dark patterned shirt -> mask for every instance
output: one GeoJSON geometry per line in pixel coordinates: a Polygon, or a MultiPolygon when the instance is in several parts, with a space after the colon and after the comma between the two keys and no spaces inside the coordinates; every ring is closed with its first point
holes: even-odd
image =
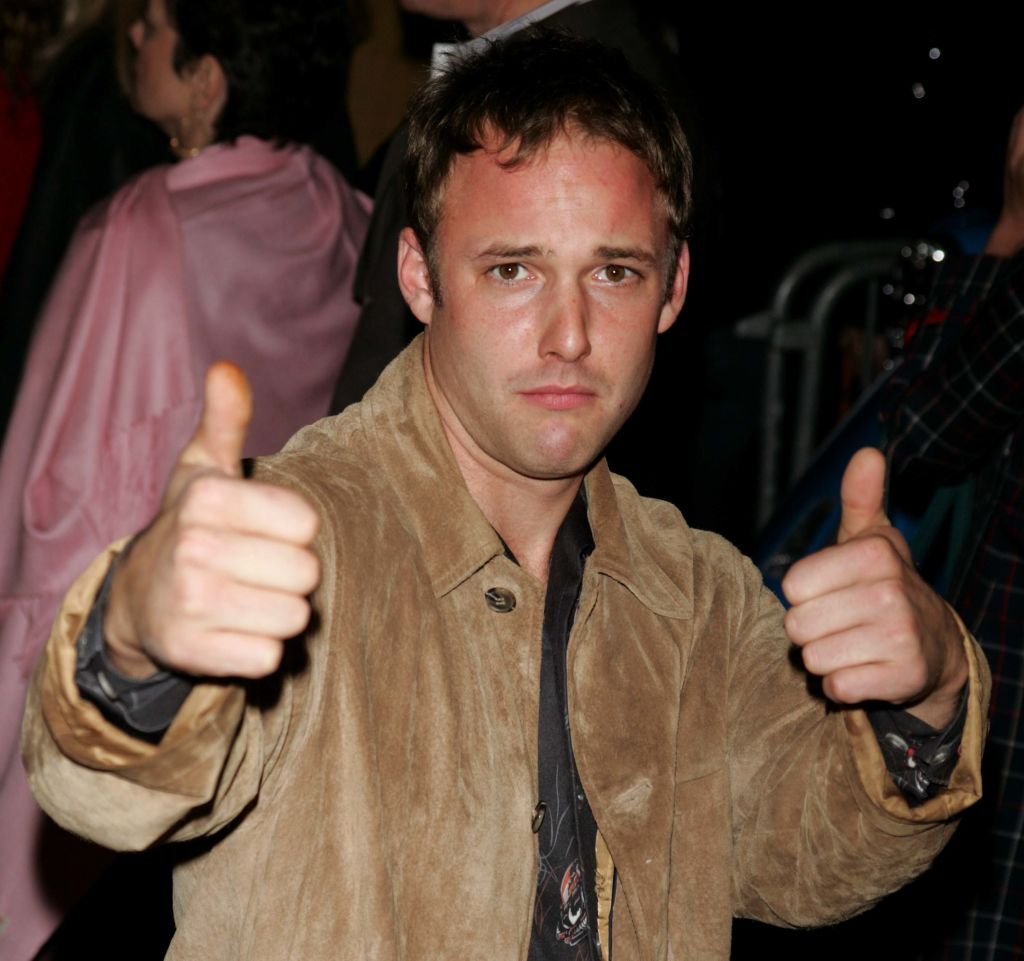
{"type": "Polygon", "coordinates": [[[550,561],[543,628],[538,729],[538,784],[544,817],[538,828],[539,877],[528,961],[598,961],[599,955],[595,879],[596,873],[595,852],[597,828],[579,778],[572,751],[566,691],[566,668],[568,641],[579,598],[585,561],[594,546],[581,489],[557,534],[550,561]]]}
{"type": "Polygon", "coordinates": [[[986,652],[993,671],[991,728],[986,749],[986,784],[994,785],[977,812],[970,812],[957,840],[980,854],[970,865],[951,870],[951,884],[975,887],[971,908],[957,913],[957,926],[935,958],[1001,961],[1024,956],[1024,744],[1020,721],[1024,696],[1024,353],[1024,254],[1006,262],[989,256],[943,262],[934,284],[927,312],[910,330],[906,360],[894,376],[886,406],[890,441],[892,503],[920,502],[939,486],[975,479],[970,532],[949,598],[986,652]]]}

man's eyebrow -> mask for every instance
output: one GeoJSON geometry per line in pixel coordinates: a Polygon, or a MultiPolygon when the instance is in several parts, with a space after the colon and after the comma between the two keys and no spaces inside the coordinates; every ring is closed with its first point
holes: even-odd
{"type": "Polygon", "coordinates": [[[476,255],[474,259],[478,260],[489,259],[500,259],[513,260],[524,258],[538,257],[542,255],[542,249],[537,245],[515,246],[499,244],[493,244],[476,255]]]}
{"type": "MultiPolygon", "coordinates": [[[[652,251],[639,247],[598,246],[594,251],[594,257],[610,261],[621,260],[631,260],[655,268],[662,262],[652,251]]],[[[516,246],[497,243],[491,245],[475,256],[475,260],[496,259],[515,260],[543,256],[545,251],[538,245],[530,245],[516,246]]]]}
{"type": "Polygon", "coordinates": [[[602,246],[595,249],[595,256],[612,261],[625,260],[632,260],[653,267],[660,266],[662,261],[652,252],[644,248],[632,247],[610,247],[602,246]]]}

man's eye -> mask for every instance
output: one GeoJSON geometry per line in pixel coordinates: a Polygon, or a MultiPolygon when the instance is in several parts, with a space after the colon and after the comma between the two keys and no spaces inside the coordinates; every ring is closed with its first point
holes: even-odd
{"type": "Polygon", "coordinates": [[[633,277],[637,276],[636,271],[619,264],[611,264],[603,267],[598,271],[596,275],[599,280],[605,281],[614,284],[619,284],[633,277]]]}
{"type": "Polygon", "coordinates": [[[502,281],[510,283],[526,279],[530,275],[524,265],[517,263],[503,263],[491,268],[489,272],[491,275],[502,281]]]}

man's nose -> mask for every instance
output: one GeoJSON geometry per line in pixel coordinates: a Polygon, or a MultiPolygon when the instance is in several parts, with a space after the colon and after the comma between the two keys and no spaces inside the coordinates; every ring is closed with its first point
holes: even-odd
{"type": "Polygon", "coordinates": [[[568,283],[556,290],[547,307],[544,328],[539,347],[542,358],[552,356],[565,361],[577,361],[587,356],[591,351],[589,305],[585,294],[576,283],[568,283]]]}

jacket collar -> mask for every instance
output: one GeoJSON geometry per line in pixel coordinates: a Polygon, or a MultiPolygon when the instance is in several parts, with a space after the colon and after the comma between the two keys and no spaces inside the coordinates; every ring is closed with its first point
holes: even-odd
{"type": "MultiPolygon", "coordinates": [[[[504,545],[469,493],[455,461],[427,386],[423,370],[423,337],[422,333],[386,370],[353,413],[361,419],[361,427],[379,457],[400,510],[418,542],[427,551],[432,588],[438,598],[453,590],[493,559],[504,554],[504,545]]],[[[596,547],[588,565],[622,584],[653,612],[673,617],[689,617],[692,611],[690,598],[681,592],[650,554],[638,524],[624,524],[620,493],[604,458],[591,469],[585,481],[590,523],[596,547]]],[[[625,484],[632,501],[640,502],[635,492],[625,484]]]]}
{"type": "MultiPolygon", "coordinates": [[[[653,555],[649,545],[660,533],[643,509],[641,498],[627,481],[612,475],[603,458],[588,474],[585,482],[588,501],[588,509],[595,546],[590,562],[591,569],[620,583],[644,605],[656,614],[676,618],[692,617],[692,594],[683,591],[670,579],[663,566],[653,555]]],[[[692,545],[687,536],[680,554],[672,558],[673,568],[686,574],[683,583],[692,583],[692,545]]]]}

